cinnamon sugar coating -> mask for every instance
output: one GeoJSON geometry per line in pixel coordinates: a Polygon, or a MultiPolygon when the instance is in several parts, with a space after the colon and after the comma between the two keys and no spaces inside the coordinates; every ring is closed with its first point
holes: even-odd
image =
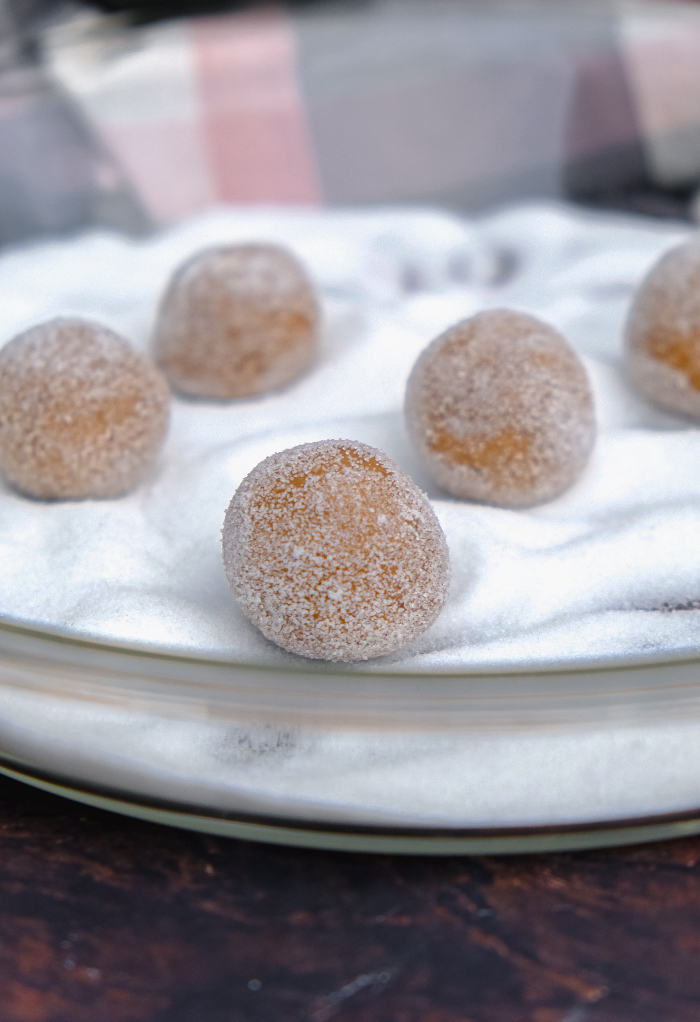
{"type": "Polygon", "coordinates": [[[436,619],[448,595],[449,561],[445,538],[428,499],[384,453],[355,441],[329,440],[302,445],[273,455],[259,464],[238,487],[226,513],[222,536],[224,564],[228,582],[243,611],[268,639],[300,656],[335,661],[362,660],[393,652],[421,634],[436,619]]]}
{"type": "Polygon", "coordinates": [[[46,499],[101,498],[118,496],[136,487],[150,467],[160,447],[167,426],[169,393],[166,381],[149,359],[133,350],[125,340],[101,325],[70,318],[61,318],[33,327],[0,349],[0,468],[10,483],[28,495],[46,499]]]}
{"type": "Polygon", "coordinates": [[[595,440],[595,417],[592,397],[584,369],[573,351],[555,330],[531,316],[507,310],[491,310],[460,322],[433,341],[417,360],[408,382],[405,407],[407,426],[417,452],[433,479],[454,496],[511,507],[531,506],[551,499],[567,489],[584,469],[595,440]]]}
{"type": "Polygon", "coordinates": [[[645,396],[662,406],[700,418],[700,243],[696,240],[681,245],[668,252],[653,268],[641,285],[627,322],[625,356],[628,373],[634,384],[645,396]]]}
{"type": "Polygon", "coordinates": [[[162,301],[155,331],[153,355],[174,389],[195,396],[222,399],[249,397],[284,387],[306,370],[316,358],[319,312],[313,289],[301,266],[292,254],[274,245],[250,244],[207,249],[190,258],[175,272],[162,301]]]}

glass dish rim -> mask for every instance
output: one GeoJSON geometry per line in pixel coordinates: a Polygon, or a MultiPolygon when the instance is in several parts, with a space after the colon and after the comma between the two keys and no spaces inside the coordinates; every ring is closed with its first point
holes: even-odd
{"type": "MultiPolygon", "coordinates": [[[[482,665],[466,668],[450,668],[427,670],[383,670],[372,667],[369,671],[351,670],[341,663],[324,660],[298,657],[299,664],[279,664],[242,660],[203,653],[191,654],[153,646],[81,636],[66,629],[39,626],[0,614],[0,635],[13,636],[55,644],[59,647],[122,657],[133,657],[157,663],[242,670],[287,677],[321,677],[326,675],[350,681],[384,680],[389,681],[447,680],[489,678],[494,679],[545,676],[576,676],[596,674],[628,673],[636,669],[671,668],[681,665],[700,664],[700,639],[696,648],[677,654],[623,654],[555,661],[529,662],[520,667],[482,665]]],[[[364,662],[352,662],[358,666],[364,662]]]]}
{"type": "Polygon", "coordinates": [[[288,725],[339,730],[463,733],[576,728],[592,728],[663,720],[679,722],[700,716],[700,649],[682,657],[616,658],[615,662],[555,665],[518,671],[353,671],[326,661],[301,661],[298,667],[219,659],[96,641],[0,618],[0,686],[64,700],[76,698],[88,703],[188,720],[205,717],[231,723],[288,725]]]}

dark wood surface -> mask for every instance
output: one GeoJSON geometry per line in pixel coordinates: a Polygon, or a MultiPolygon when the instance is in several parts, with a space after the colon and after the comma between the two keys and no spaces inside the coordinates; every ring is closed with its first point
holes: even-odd
{"type": "Polygon", "coordinates": [[[428,858],[311,852],[208,837],[134,821],[83,807],[0,778],[0,1021],[8,1022],[370,1022],[700,1022],[700,838],[601,852],[513,857],[428,858]]]}

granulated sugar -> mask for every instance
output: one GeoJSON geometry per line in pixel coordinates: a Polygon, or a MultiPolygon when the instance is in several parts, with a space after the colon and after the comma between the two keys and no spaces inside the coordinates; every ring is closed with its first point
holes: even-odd
{"type": "Polygon", "coordinates": [[[238,484],[262,458],[296,445],[340,436],[382,449],[428,494],[447,538],[453,572],[449,599],[434,625],[400,652],[352,668],[359,671],[470,668],[679,653],[697,649],[700,617],[700,428],[654,406],[632,389],[621,367],[622,328],[634,289],[660,254],[689,235],[685,228],[631,218],[586,214],[561,206],[535,205],[512,209],[473,223],[436,212],[390,211],[356,213],[217,210],[144,242],[101,233],[6,253],[0,258],[1,343],[43,319],[74,314],[106,324],[146,352],[157,303],[174,267],[203,246],[259,241],[284,245],[297,254],[318,285],[324,320],[318,364],[285,390],[262,398],[215,404],[174,397],[167,441],[147,481],[126,498],[53,504],[28,500],[3,483],[0,493],[0,615],[90,638],[269,663],[300,663],[263,637],[238,608],[227,586],[219,550],[224,512],[238,484]],[[452,499],[429,480],[405,435],[401,412],[406,381],[418,354],[447,327],[485,308],[513,308],[532,314],[561,331],[579,355],[593,388],[599,432],[591,459],[576,485],[551,503],[526,510],[509,510],[452,499]]]}

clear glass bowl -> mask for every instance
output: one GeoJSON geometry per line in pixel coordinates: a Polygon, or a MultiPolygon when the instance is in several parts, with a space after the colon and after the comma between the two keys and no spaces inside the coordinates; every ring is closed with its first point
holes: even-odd
{"type": "MultiPolygon", "coordinates": [[[[0,618],[0,771],[51,791],[136,816],[215,833],[308,846],[408,852],[519,851],[591,847],[700,831],[700,653],[670,660],[631,657],[572,668],[570,663],[514,672],[365,673],[320,663],[273,667],[108,645],[25,626],[0,618]]],[[[233,21],[136,27],[124,21],[78,20],[34,38],[6,42],[0,49],[0,96],[4,104],[0,165],[7,194],[0,219],[0,242],[9,243],[101,224],[135,234],[210,202],[237,199],[236,154],[219,145],[221,164],[200,173],[210,121],[196,114],[191,68],[201,65],[216,115],[227,87],[227,130],[241,127],[240,108],[261,86],[272,118],[259,166],[276,155],[279,117],[298,142],[295,202],[318,199],[313,168],[304,156],[310,124],[325,145],[325,191],[339,203],[414,198],[473,208],[522,196],[557,194],[567,174],[572,195],[601,199],[660,181],[630,181],[646,138],[600,138],[597,150],[587,150],[591,98],[626,84],[616,47],[623,35],[607,9],[566,15],[545,3],[523,13],[506,4],[478,11],[478,33],[457,32],[449,18],[430,24],[416,4],[406,50],[394,53],[397,82],[407,83],[406,157],[376,121],[389,106],[365,98],[366,83],[377,80],[379,100],[389,53],[359,7],[345,63],[326,59],[340,39],[327,12],[300,14],[308,110],[300,106],[293,34],[281,15],[240,24],[269,63],[244,62],[229,82],[217,46],[238,45],[233,21]],[[169,172],[180,144],[187,153],[188,188],[167,189],[149,175],[160,162],[169,172]],[[494,105],[461,104],[484,56],[486,90],[494,105]],[[385,153],[388,174],[355,172],[355,157],[385,153]],[[466,118],[479,145],[460,145],[452,116],[466,118]],[[464,161],[485,152],[478,182],[463,180],[464,161]],[[355,120],[345,115],[341,85],[360,103],[355,120]],[[513,105],[498,100],[516,68],[513,105]],[[336,130],[351,140],[346,152],[332,149],[336,130]],[[586,59],[567,61],[574,40],[586,59]],[[406,69],[416,70],[418,104],[406,69]],[[172,132],[172,104],[184,101],[172,132]],[[442,45],[450,60],[433,58],[442,45]],[[567,168],[558,162],[569,144],[567,168]]],[[[452,260],[448,267],[456,287],[472,276],[498,288],[515,272],[511,249],[500,246],[494,259],[452,260]]],[[[409,291],[431,276],[410,251],[396,280],[409,291]]],[[[617,278],[591,296],[597,310],[626,282],[617,278]]],[[[253,159],[250,189],[268,179],[253,159]]],[[[387,268],[393,253],[376,249],[376,266],[387,268]]],[[[380,26],[394,45],[398,37],[390,20],[380,26]]],[[[690,186],[666,175],[661,185],[690,186]]],[[[625,51],[628,61],[647,51],[625,51]]]]}
{"type": "Polygon", "coordinates": [[[213,833],[319,847],[432,853],[546,850],[626,843],[700,831],[700,658],[665,662],[617,662],[592,668],[511,673],[357,674],[329,664],[313,664],[294,670],[158,654],[81,641],[0,623],[0,680],[3,695],[2,770],[9,775],[86,802],[149,819],[213,833]]]}

